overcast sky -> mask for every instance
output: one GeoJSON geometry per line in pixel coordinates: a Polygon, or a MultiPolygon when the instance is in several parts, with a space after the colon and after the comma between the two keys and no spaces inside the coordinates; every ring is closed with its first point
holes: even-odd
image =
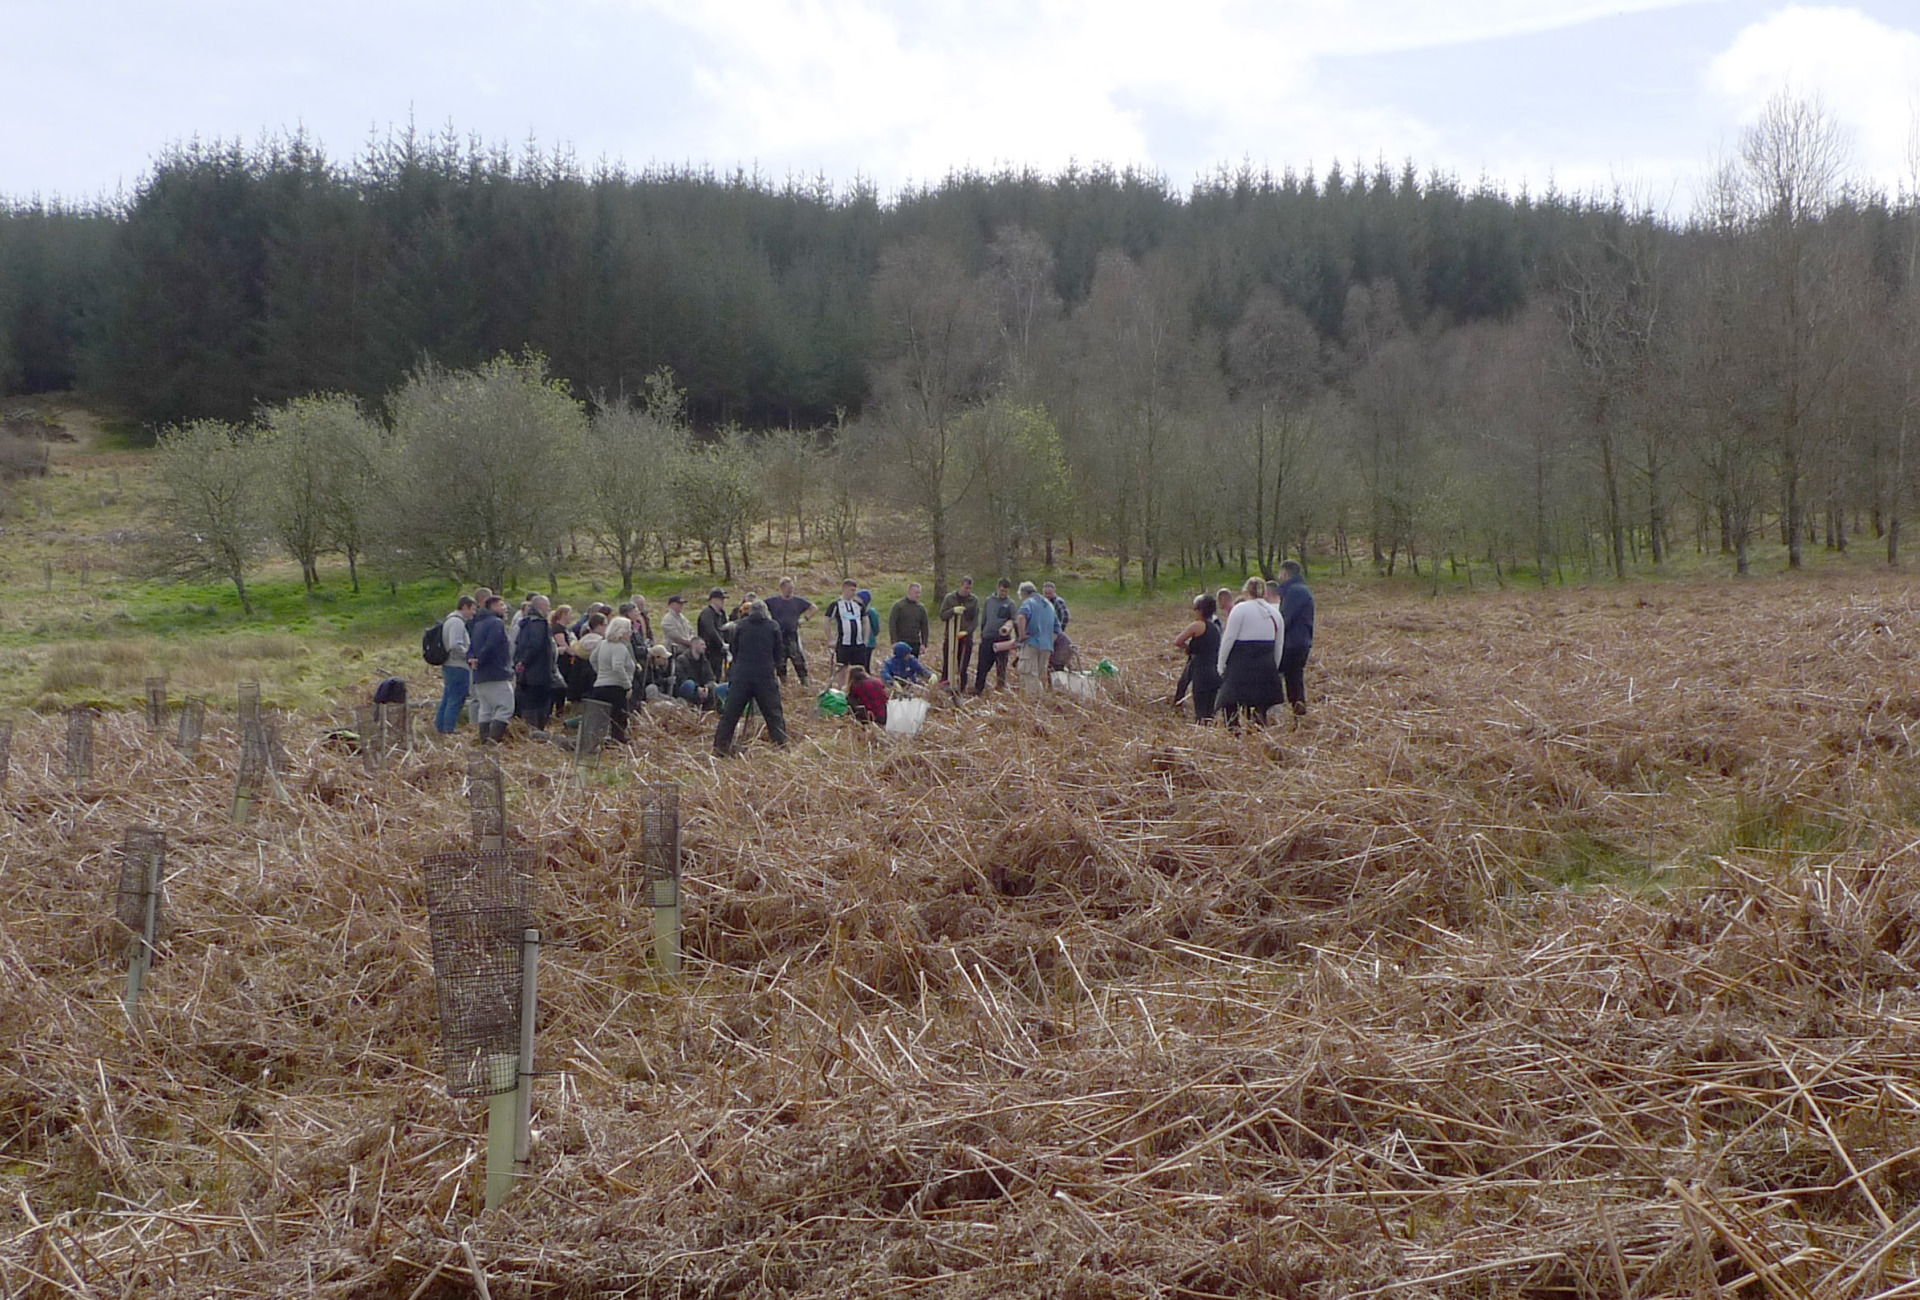
{"type": "Polygon", "coordinates": [[[1222,163],[1301,168],[1384,158],[1538,191],[1627,185],[1681,211],[1700,172],[1782,86],[1820,97],[1852,134],[1857,173],[1895,189],[1907,174],[1908,134],[1920,96],[1920,0],[1793,5],[1742,0],[1187,0],[1180,5],[1139,0],[940,0],[915,4],[862,0],[343,0],[295,5],[266,0],[0,0],[0,194],[82,197],[134,186],[167,142],[304,128],[340,157],[407,120],[499,141],[570,145],[583,163],[744,165],[772,177],[868,178],[888,193],[962,168],[1102,162],[1148,165],[1182,188],[1222,163]]]}

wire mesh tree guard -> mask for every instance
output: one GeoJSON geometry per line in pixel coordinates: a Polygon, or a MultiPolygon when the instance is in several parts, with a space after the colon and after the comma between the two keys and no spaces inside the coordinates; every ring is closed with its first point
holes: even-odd
{"type": "Polygon", "coordinates": [[[259,725],[266,751],[269,776],[276,779],[288,772],[289,758],[283,739],[285,716],[280,709],[263,709],[259,716],[259,725]]]}
{"type": "Polygon", "coordinates": [[[95,710],[86,705],[75,705],[67,710],[66,757],[66,777],[75,784],[80,785],[91,782],[93,769],[93,747],[95,710]]]}
{"type": "Polygon", "coordinates": [[[146,693],[146,714],[149,731],[156,735],[162,733],[167,727],[170,711],[168,697],[168,679],[164,676],[150,676],[145,679],[146,693]]]}
{"type": "Polygon", "coordinates": [[[204,726],[206,710],[206,700],[202,697],[190,697],[182,702],[174,743],[179,752],[191,759],[198,757],[204,726]]]}
{"type": "Polygon", "coordinates": [[[403,701],[360,706],[355,709],[356,726],[364,764],[369,775],[378,775],[385,771],[394,756],[412,749],[411,721],[407,706],[403,701]]]}
{"type": "Polygon", "coordinates": [[[468,762],[466,790],[472,816],[472,831],[475,847],[480,850],[505,849],[506,826],[504,777],[499,765],[492,758],[476,757],[468,762]]]}
{"type": "Polygon", "coordinates": [[[661,784],[648,787],[643,796],[640,870],[643,895],[651,905],[653,917],[654,958],[664,972],[677,976],[681,971],[681,923],[680,900],[681,856],[679,793],[678,785],[661,784]]]}
{"type": "Polygon", "coordinates": [[[166,847],[166,833],[151,827],[137,826],[125,829],[119,848],[117,884],[114,897],[115,919],[131,933],[124,1003],[128,1016],[134,1015],[155,953],[155,946],[163,921],[163,899],[166,847]]]}
{"type": "Polygon", "coordinates": [[[243,734],[248,726],[258,718],[260,707],[260,685],[255,681],[241,681],[237,687],[237,713],[238,723],[243,734]]]}
{"type": "Polygon", "coordinates": [[[434,854],[423,860],[441,1037],[441,1066],[449,1096],[490,1099],[487,1207],[497,1205],[511,1187],[514,1165],[527,1163],[533,1062],[539,932],[530,927],[529,899],[534,855],[529,849],[434,854]]]}

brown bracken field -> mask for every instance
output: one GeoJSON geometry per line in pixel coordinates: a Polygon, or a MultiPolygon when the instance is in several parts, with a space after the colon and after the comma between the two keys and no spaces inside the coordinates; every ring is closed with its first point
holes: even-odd
{"type": "Polygon", "coordinates": [[[373,777],[315,713],[288,720],[285,790],[236,827],[233,694],[218,697],[196,762],[126,712],[100,719],[90,784],[66,779],[62,719],[19,715],[0,823],[0,1293],[10,1297],[324,1297],[334,1300],[572,1297],[1888,1297],[1920,1293],[1920,599],[1908,580],[1858,575],[1497,593],[1438,601],[1362,588],[1322,604],[1309,725],[1238,736],[1196,728],[1170,710],[1171,630],[1116,611],[1074,621],[1084,649],[1122,664],[1121,685],[1092,701],[1006,697],[935,709],[917,740],[869,734],[790,700],[796,743],[716,763],[707,727],[668,711],[583,782],[555,749],[522,742],[504,751],[512,839],[538,851],[535,912],[545,932],[532,1169],[502,1208],[479,1208],[485,1113],[443,1090],[421,858],[465,843],[468,741],[422,745],[373,777]],[[673,982],[650,965],[651,915],[636,887],[637,795],[669,780],[682,790],[687,973],[673,982]],[[170,834],[166,931],[135,1025],[120,1009],[126,939],[109,905],[122,829],[143,823],[170,834]]]}

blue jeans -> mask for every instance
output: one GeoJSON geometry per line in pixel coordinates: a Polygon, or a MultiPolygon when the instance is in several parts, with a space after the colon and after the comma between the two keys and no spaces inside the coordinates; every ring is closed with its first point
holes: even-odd
{"type": "Polygon", "coordinates": [[[442,665],[443,694],[435,716],[435,729],[442,734],[451,734],[457,730],[463,706],[468,696],[471,680],[471,670],[463,664],[449,663],[442,665]]]}

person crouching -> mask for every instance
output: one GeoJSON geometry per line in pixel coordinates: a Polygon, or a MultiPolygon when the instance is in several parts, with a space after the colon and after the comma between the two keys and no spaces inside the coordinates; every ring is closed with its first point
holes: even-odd
{"type": "Polygon", "coordinates": [[[887,718],[888,690],[857,664],[850,666],[847,697],[851,714],[858,721],[884,726],[887,718]]]}

